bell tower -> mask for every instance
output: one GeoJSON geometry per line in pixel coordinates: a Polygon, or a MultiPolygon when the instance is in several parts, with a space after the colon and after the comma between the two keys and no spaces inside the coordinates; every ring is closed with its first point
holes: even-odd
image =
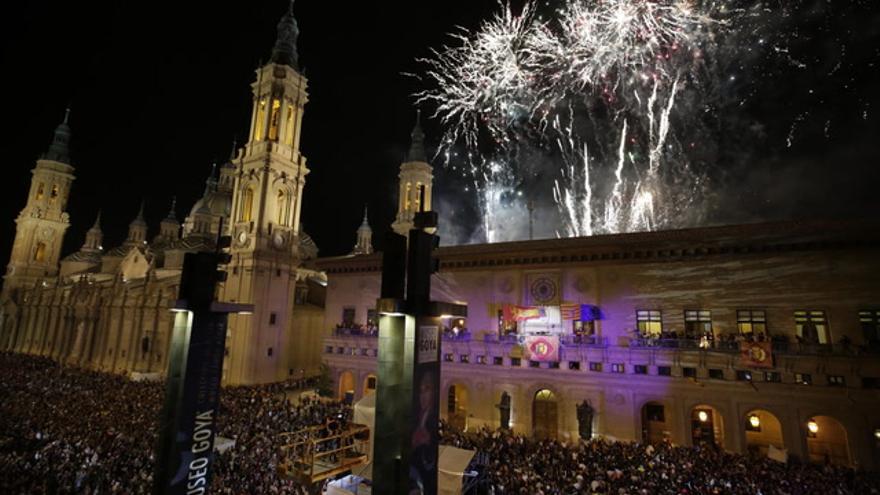
{"type": "Polygon", "coordinates": [[[22,287],[31,287],[41,278],[58,276],[59,260],[64,235],[69,225],[69,219],[66,207],[74,177],[74,168],[70,163],[69,144],[71,133],[68,123],[70,112],[67,108],[63,121],[55,130],[53,140],[47,152],[38,160],[32,172],[32,178],[26,204],[16,219],[16,232],[11,255],[4,278],[3,294],[7,295],[13,290],[22,287]]]}
{"type": "Polygon", "coordinates": [[[249,140],[234,158],[233,198],[229,226],[233,259],[221,295],[226,302],[256,303],[252,315],[231,315],[229,323],[229,355],[224,366],[225,384],[263,383],[285,379],[288,375],[288,363],[285,354],[291,334],[290,323],[299,256],[298,246],[301,199],[308,170],[305,157],[299,151],[303,110],[308,98],[306,79],[299,70],[296,44],[298,29],[291,0],[289,8],[278,24],[278,34],[270,62],[256,71],[256,81],[252,84],[253,104],[249,140]]]}
{"type": "Polygon", "coordinates": [[[420,124],[420,111],[416,119],[416,123],[411,134],[411,145],[404,162],[400,165],[399,182],[399,204],[397,216],[391,227],[399,235],[408,236],[413,226],[415,213],[422,211],[431,211],[433,171],[431,166],[427,161],[424,143],[425,136],[420,124]]]}

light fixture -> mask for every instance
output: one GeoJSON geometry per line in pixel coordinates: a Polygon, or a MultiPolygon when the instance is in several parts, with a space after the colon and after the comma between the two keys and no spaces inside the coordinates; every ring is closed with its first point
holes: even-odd
{"type": "Polygon", "coordinates": [[[404,313],[398,312],[380,312],[379,314],[382,316],[404,316],[404,313]]]}
{"type": "Polygon", "coordinates": [[[444,319],[449,319],[453,318],[453,315],[447,314],[443,314],[439,316],[441,317],[439,318],[444,319]]]}
{"type": "Polygon", "coordinates": [[[880,428],[874,430],[874,437],[879,440],[880,440],[880,428]]]}
{"type": "Polygon", "coordinates": [[[707,412],[703,410],[699,410],[697,415],[699,420],[702,422],[707,422],[709,418],[709,416],[707,412]]]}
{"type": "Polygon", "coordinates": [[[748,418],[750,424],[752,428],[759,428],[760,426],[760,419],[757,415],[753,414],[748,418]]]}
{"type": "Polygon", "coordinates": [[[819,431],[819,427],[816,421],[812,419],[810,419],[807,423],[807,427],[809,432],[814,435],[819,431]]]}

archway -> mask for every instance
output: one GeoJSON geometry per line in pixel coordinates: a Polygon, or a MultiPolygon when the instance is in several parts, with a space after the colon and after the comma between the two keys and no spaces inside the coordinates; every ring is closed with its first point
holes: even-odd
{"type": "Polygon", "coordinates": [[[463,431],[466,429],[467,423],[468,395],[468,390],[464,385],[454,384],[449,386],[447,400],[447,420],[452,427],[463,431]]]}
{"type": "Polygon", "coordinates": [[[558,408],[557,399],[554,393],[547,389],[543,389],[536,392],[533,402],[532,419],[532,427],[534,437],[539,440],[544,439],[555,439],[557,435],[558,415],[557,410],[558,408]]]}
{"type": "Polygon", "coordinates": [[[778,418],[773,414],[765,410],[756,409],[749,412],[745,415],[744,422],[746,445],[747,452],[766,458],[770,446],[782,450],[785,448],[781,424],[778,418]]]}
{"type": "Polygon", "coordinates": [[[723,419],[720,413],[716,409],[711,406],[705,405],[698,405],[691,410],[691,429],[692,445],[708,444],[720,447],[724,446],[723,427],[723,419]]]}
{"type": "Polygon", "coordinates": [[[669,429],[666,420],[666,413],[664,404],[656,402],[648,402],[642,408],[641,414],[642,420],[642,441],[646,443],[655,443],[660,442],[669,436],[669,429]]]}
{"type": "Polygon", "coordinates": [[[807,450],[810,461],[815,463],[847,466],[851,465],[847,434],[846,430],[840,422],[829,416],[813,416],[806,422],[807,436],[807,450]]]}
{"type": "Polygon", "coordinates": [[[368,395],[366,394],[374,393],[377,387],[377,378],[375,374],[370,374],[365,377],[363,385],[363,395],[368,395]]]}
{"type": "Polygon", "coordinates": [[[338,384],[338,398],[341,400],[345,400],[350,403],[353,402],[355,391],[355,382],[353,373],[349,371],[346,371],[340,374],[338,384]]]}

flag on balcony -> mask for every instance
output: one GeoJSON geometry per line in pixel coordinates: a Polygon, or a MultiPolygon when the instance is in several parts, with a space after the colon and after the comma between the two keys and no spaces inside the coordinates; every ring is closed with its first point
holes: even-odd
{"type": "Polygon", "coordinates": [[[544,308],[536,306],[520,306],[507,304],[503,307],[503,317],[505,321],[523,321],[531,319],[541,318],[546,315],[544,308]]]}
{"type": "Polygon", "coordinates": [[[561,320],[581,320],[581,306],[583,305],[568,303],[560,305],[561,320]]]}
{"type": "Polygon", "coordinates": [[[527,359],[533,361],[559,361],[559,340],[558,336],[527,336],[524,340],[524,351],[527,359]]]}
{"type": "Polygon", "coordinates": [[[743,365],[748,367],[773,368],[772,350],[772,346],[770,342],[742,342],[740,346],[741,357],[741,361],[743,365]]]}

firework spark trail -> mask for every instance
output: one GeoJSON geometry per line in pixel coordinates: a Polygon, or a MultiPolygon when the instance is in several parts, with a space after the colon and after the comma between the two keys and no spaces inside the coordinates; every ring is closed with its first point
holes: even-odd
{"type": "Polygon", "coordinates": [[[615,180],[611,196],[607,202],[605,208],[605,213],[604,230],[611,232],[619,232],[620,216],[624,183],[623,172],[624,166],[626,161],[625,148],[627,132],[627,122],[625,119],[621,131],[617,165],[615,172],[615,180]]]}

